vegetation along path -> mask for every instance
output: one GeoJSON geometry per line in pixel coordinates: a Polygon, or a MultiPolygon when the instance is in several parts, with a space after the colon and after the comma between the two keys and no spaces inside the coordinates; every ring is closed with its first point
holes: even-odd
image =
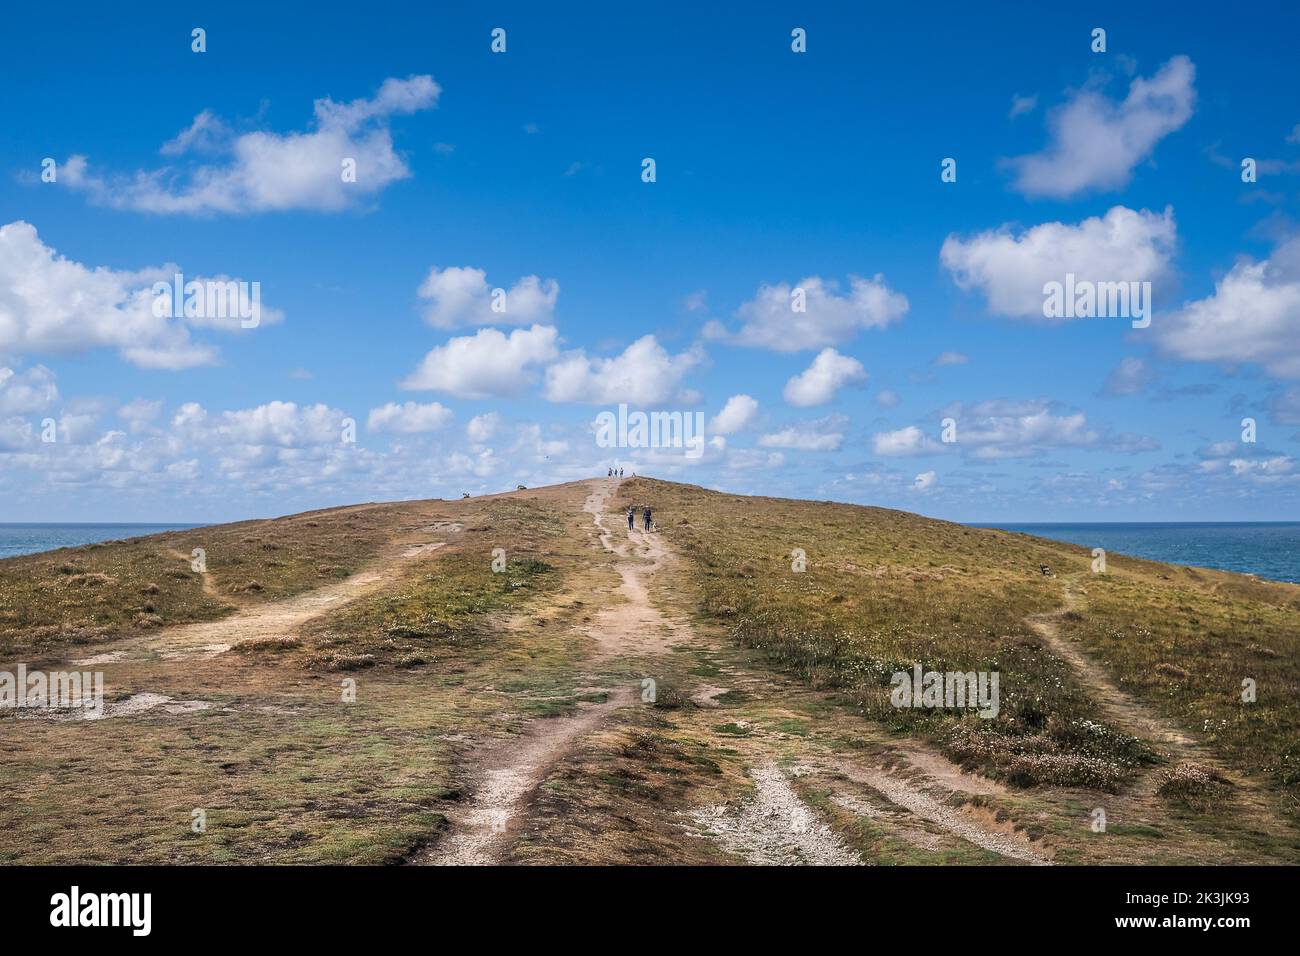
{"type": "Polygon", "coordinates": [[[0,667],[102,670],[107,707],[95,721],[50,714],[1,715],[10,799],[0,810],[8,862],[346,862],[430,864],[641,863],[821,865],[1297,862],[1296,696],[1273,692],[1297,683],[1299,587],[1112,557],[1109,574],[1090,575],[1087,549],[873,508],[728,495],[646,478],[607,478],[461,500],[364,505],[97,545],[0,562],[0,667]],[[890,674],[918,663],[926,669],[1001,672],[999,715],[892,707],[890,674]],[[1252,710],[1235,694],[1244,670],[1266,693],[1252,710]],[[654,530],[627,529],[625,512],[653,506],[654,530]],[[208,573],[190,569],[195,548],[206,551],[208,573]]]}

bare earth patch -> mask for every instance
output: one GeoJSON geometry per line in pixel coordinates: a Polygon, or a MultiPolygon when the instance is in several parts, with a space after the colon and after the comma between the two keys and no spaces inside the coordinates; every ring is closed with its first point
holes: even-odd
{"type": "Polygon", "coordinates": [[[769,762],[753,768],[750,774],[755,786],[753,797],[737,807],[714,806],[697,809],[688,815],[691,823],[731,852],[756,865],[802,865],[847,866],[862,865],[863,860],[805,805],[782,772],[774,763],[769,762]]]}
{"type": "Polygon", "coordinates": [[[98,711],[80,708],[66,709],[33,709],[17,711],[19,719],[29,719],[55,721],[91,721],[138,716],[158,709],[170,716],[180,716],[213,708],[213,703],[199,700],[175,700],[169,696],[148,692],[135,694],[121,701],[105,702],[102,709],[98,711]]]}

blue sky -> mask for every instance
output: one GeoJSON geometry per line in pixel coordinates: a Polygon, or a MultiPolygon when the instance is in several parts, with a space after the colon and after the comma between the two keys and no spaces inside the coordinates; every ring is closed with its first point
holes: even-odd
{"type": "Polygon", "coordinates": [[[948,7],[764,4],[725,14],[672,4],[543,12],[530,5],[293,12],[252,5],[136,6],[129,19],[91,6],[8,10],[0,47],[8,79],[0,94],[0,520],[229,520],[367,500],[480,493],[600,474],[616,459],[630,470],[735,491],[875,503],[963,521],[1297,519],[1300,422],[1300,102],[1293,48],[1300,14],[1266,2],[1246,16],[1216,6],[1010,5],[1004,12],[948,7]],[[264,319],[256,329],[150,315],[151,284],[177,266],[189,277],[259,282],[264,319]],[[1135,330],[1127,317],[1044,319],[1041,286],[1069,272],[1100,282],[1152,282],[1152,325],[1135,330]],[[598,447],[591,421],[623,400],[643,410],[702,412],[705,451],[598,447]],[[357,182],[341,182],[340,157],[357,159],[357,182]],[[491,52],[492,29],[506,30],[506,52],[491,52]],[[792,29],[806,30],[807,52],[791,50],[792,29]],[[1256,159],[1256,182],[1241,181],[1244,157],[1256,159]],[[192,51],[192,28],[206,30],[206,52],[192,51]],[[1092,52],[1094,27],[1106,29],[1106,52],[1092,52]],[[489,308],[494,288],[505,289],[505,314],[489,308]],[[956,182],[940,181],[946,157],[956,159],[956,182]],[[1245,417],[1257,421],[1256,442],[1241,441],[1245,417]],[[656,180],[642,182],[643,158],[654,158],[656,180]]]}

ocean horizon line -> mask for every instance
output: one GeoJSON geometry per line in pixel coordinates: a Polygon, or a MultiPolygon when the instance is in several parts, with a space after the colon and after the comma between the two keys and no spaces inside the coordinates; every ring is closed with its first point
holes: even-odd
{"type": "Polygon", "coordinates": [[[1300,525],[1300,519],[1284,519],[1280,520],[1184,520],[1100,521],[1076,521],[1070,520],[1048,521],[974,521],[955,522],[964,526],[988,529],[1000,529],[1011,525],[1017,527],[1050,527],[1073,526],[1107,527],[1176,526],[1184,527],[1245,526],[1258,526],[1262,525],[1279,526],[1300,525]]]}

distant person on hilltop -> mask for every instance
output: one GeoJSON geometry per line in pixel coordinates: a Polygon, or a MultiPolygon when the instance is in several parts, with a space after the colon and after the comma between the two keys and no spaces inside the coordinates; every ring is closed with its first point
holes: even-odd
{"type": "Polygon", "coordinates": [[[651,531],[652,523],[652,514],[650,506],[645,506],[643,510],[644,531],[648,532],[651,531]]]}
{"type": "Polygon", "coordinates": [[[612,477],[613,475],[613,470],[611,467],[607,472],[607,477],[612,477]]]}
{"type": "Polygon", "coordinates": [[[634,530],[635,522],[635,506],[631,506],[628,508],[627,515],[628,529],[629,531],[634,530]]]}

